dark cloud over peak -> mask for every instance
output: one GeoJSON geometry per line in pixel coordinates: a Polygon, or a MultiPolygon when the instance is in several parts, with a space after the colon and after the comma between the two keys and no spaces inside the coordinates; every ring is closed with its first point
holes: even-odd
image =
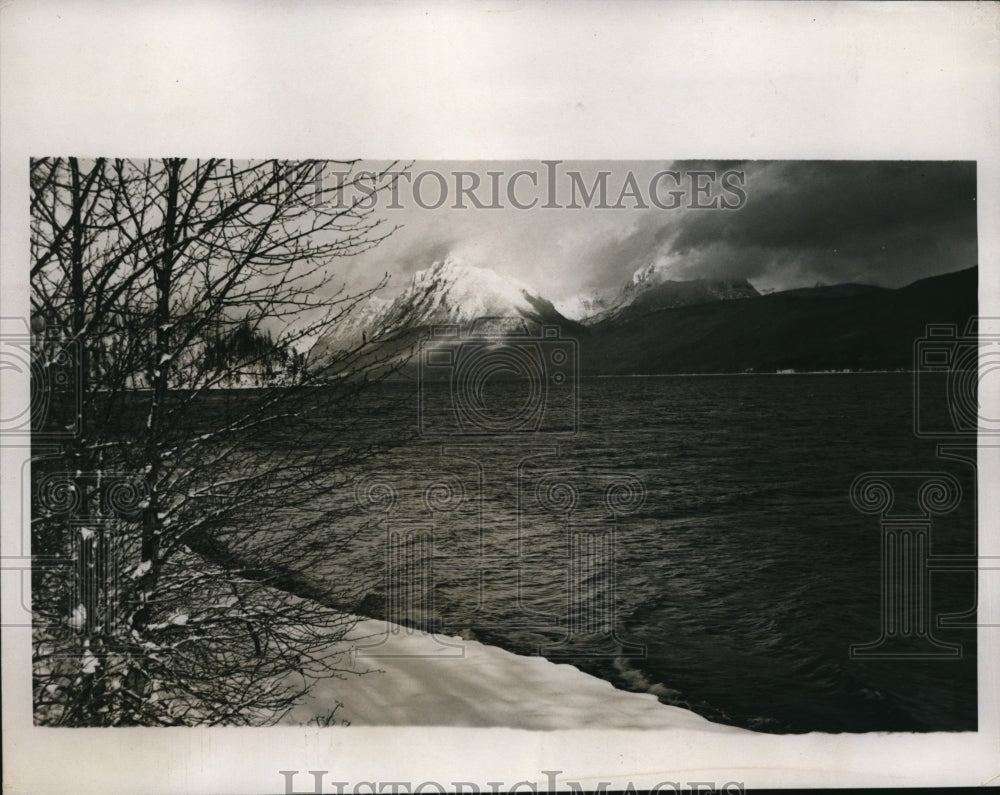
{"type": "Polygon", "coordinates": [[[684,253],[698,246],[720,241],[736,245],[757,245],[772,248],[806,248],[835,245],[846,239],[890,234],[901,226],[929,223],[936,225],[965,224],[965,232],[975,228],[976,164],[968,162],[824,162],[749,164],[747,170],[747,204],[736,213],[701,212],[687,217],[671,248],[676,253],[684,253]]]}
{"type": "MultiPolygon", "coordinates": [[[[675,208],[519,210],[509,207],[487,210],[399,211],[390,220],[404,227],[363,261],[364,267],[391,272],[398,290],[413,272],[450,256],[533,285],[544,296],[558,302],[583,292],[616,290],[639,270],[653,266],[672,279],[748,279],[763,290],[852,282],[898,287],[931,275],[976,266],[976,163],[953,161],[781,161],[687,160],[667,162],[580,161],[560,163],[562,172],[577,170],[589,186],[600,171],[610,172],[609,184],[620,185],[632,174],[639,185],[646,185],[665,169],[680,173],[743,171],[746,200],[738,209],[692,207],[690,179],[682,180],[688,192],[675,208]]],[[[542,180],[547,172],[542,162],[417,164],[415,168],[457,169],[470,172],[536,170],[542,180]]]]}
{"type": "Polygon", "coordinates": [[[640,267],[656,262],[678,279],[708,278],[751,279],[766,287],[779,289],[816,283],[861,282],[897,287],[929,275],[977,265],[976,224],[976,174],[973,162],[753,161],[742,163],[695,163],[685,161],[674,168],[723,169],[737,168],[745,171],[747,202],[738,210],[688,210],[658,222],[649,218],[618,248],[624,259],[640,267]]]}

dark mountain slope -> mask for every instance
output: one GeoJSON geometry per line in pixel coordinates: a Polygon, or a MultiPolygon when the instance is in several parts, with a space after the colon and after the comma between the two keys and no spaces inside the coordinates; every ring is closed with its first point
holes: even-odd
{"type": "Polygon", "coordinates": [[[898,290],[847,291],[847,295],[827,290],[773,294],[750,300],[735,300],[651,312],[640,317],[620,318],[599,323],[580,336],[583,374],[647,374],[764,371],[793,368],[798,370],[910,368],[914,342],[924,335],[927,323],[957,323],[961,330],[977,310],[977,267],[919,281],[898,290]]]}
{"type": "Polygon", "coordinates": [[[847,283],[834,285],[798,288],[773,294],[787,296],[793,295],[800,296],[833,297],[844,297],[874,292],[883,292],[889,289],[873,285],[854,283],[847,283]]]}

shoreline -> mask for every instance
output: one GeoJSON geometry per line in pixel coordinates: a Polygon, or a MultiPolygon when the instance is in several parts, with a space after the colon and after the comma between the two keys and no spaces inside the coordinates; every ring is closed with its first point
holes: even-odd
{"type": "MultiPolygon", "coordinates": [[[[654,693],[621,690],[605,679],[587,673],[571,664],[553,662],[542,656],[521,655],[479,641],[432,633],[335,608],[300,593],[294,588],[256,582],[262,607],[283,597],[309,603],[330,619],[329,642],[316,648],[309,663],[271,679],[274,687],[300,693],[306,679],[311,687],[284,713],[258,713],[263,725],[311,727],[362,726],[500,728],[537,731],[579,729],[604,730],[679,730],[754,736],[763,733],[714,722],[686,708],[662,703],[654,693]],[[339,629],[346,625],[354,625],[342,636],[339,629]]],[[[198,553],[187,552],[187,565],[211,572],[215,565],[198,553]]]]}
{"type": "Polygon", "coordinates": [[[345,678],[321,679],[277,725],[426,726],[543,730],[578,729],[679,729],[722,733],[759,734],[750,730],[714,723],[688,709],[662,704],[654,694],[628,692],[566,663],[555,663],[543,657],[517,655],[501,648],[455,637],[437,636],[381,620],[357,616],[358,624],[344,640],[331,646],[330,656],[337,655],[335,667],[354,672],[345,678]]]}

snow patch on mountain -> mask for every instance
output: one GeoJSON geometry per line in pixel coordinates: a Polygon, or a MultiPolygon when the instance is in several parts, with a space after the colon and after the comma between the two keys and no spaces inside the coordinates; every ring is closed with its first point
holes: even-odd
{"type": "Polygon", "coordinates": [[[584,320],[592,316],[606,311],[612,307],[614,298],[613,294],[602,294],[594,292],[579,293],[554,303],[555,309],[568,318],[579,321],[584,320]]]}
{"type": "Polygon", "coordinates": [[[566,318],[525,283],[499,274],[487,268],[471,266],[450,257],[415,273],[406,288],[393,301],[373,296],[318,341],[314,352],[351,349],[383,332],[420,328],[433,325],[458,324],[466,330],[477,319],[489,317],[509,317],[524,318],[536,323],[555,324],[566,323],[566,318]]]}
{"type": "Polygon", "coordinates": [[[587,325],[592,325],[618,316],[627,311],[654,311],[660,309],[676,308],[715,301],[724,301],[760,297],[757,291],[747,280],[679,280],[672,278],[672,269],[658,262],[637,269],[619,289],[593,293],[582,293],[562,302],[559,307],[567,316],[587,325]]]}
{"type": "Polygon", "coordinates": [[[673,278],[670,267],[654,263],[635,271],[630,282],[623,286],[620,296],[630,304],[640,295],[663,285],[671,285],[672,290],[684,294],[685,298],[678,296],[679,300],[694,299],[704,297],[710,300],[733,300],[751,297],[758,297],[759,293],[745,279],[733,280],[712,280],[704,279],[686,280],[673,278]]]}
{"type": "Polygon", "coordinates": [[[462,323],[489,316],[527,316],[535,313],[530,297],[535,293],[528,285],[508,277],[504,277],[489,269],[470,266],[450,258],[433,263],[430,268],[416,272],[408,287],[393,303],[393,311],[404,310],[411,314],[410,320],[420,325],[435,323],[462,323]]]}

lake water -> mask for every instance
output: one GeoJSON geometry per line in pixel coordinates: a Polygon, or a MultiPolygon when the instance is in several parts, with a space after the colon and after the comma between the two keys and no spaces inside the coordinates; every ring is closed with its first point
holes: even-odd
{"type": "MultiPolygon", "coordinates": [[[[972,462],[938,456],[934,442],[913,436],[913,375],[906,373],[582,379],[577,432],[449,437],[446,423],[439,439],[416,436],[418,405],[427,413],[451,407],[447,384],[428,384],[421,404],[412,385],[382,385],[402,400],[393,412],[366,419],[402,445],[368,462],[351,487],[333,487],[328,500],[344,505],[349,515],[328,531],[331,553],[307,573],[312,582],[359,585],[364,592],[352,607],[374,616],[572,663],[625,689],[654,692],[663,702],[688,707],[713,720],[768,732],[976,730],[975,573],[936,571],[924,581],[932,624],[947,614],[970,614],[931,633],[942,643],[960,645],[960,657],[851,658],[850,647],[877,640],[882,625],[880,516],[860,513],[850,502],[851,481],[865,472],[951,473],[963,489],[959,507],[932,522],[930,555],[969,555],[975,552],[975,477],[972,462]]],[[[516,385],[495,388],[489,405],[497,416],[515,417],[523,397],[516,385]]],[[[914,513],[916,503],[903,476],[893,510],[914,513]]],[[[563,415],[547,417],[542,430],[562,430],[563,415]]],[[[360,417],[356,438],[367,433],[360,417]]]]}

